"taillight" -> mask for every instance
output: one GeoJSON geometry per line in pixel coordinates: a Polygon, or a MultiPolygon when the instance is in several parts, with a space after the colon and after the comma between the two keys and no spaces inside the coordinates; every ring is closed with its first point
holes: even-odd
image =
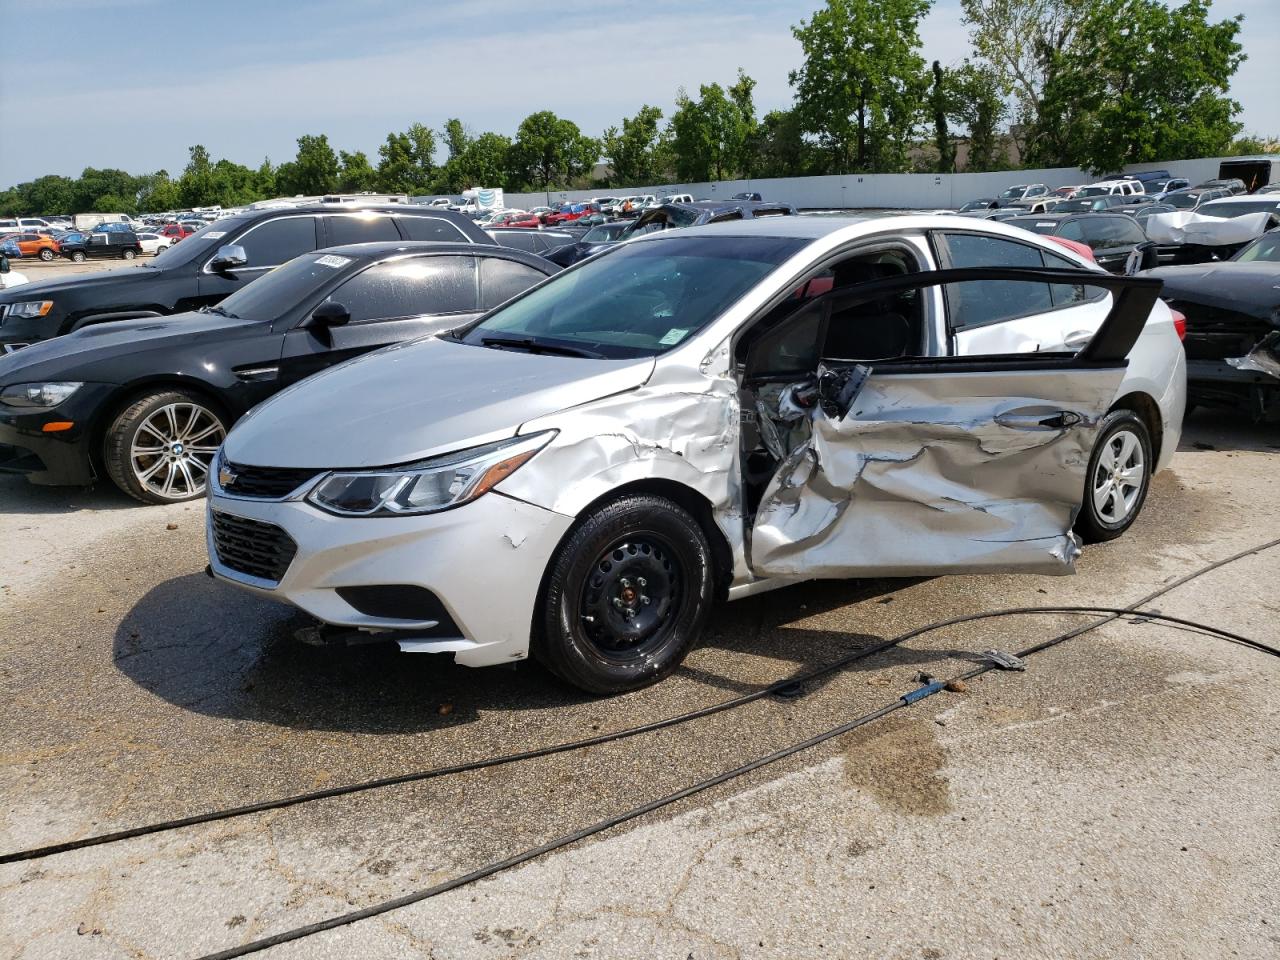
{"type": "Polygon", "coordinates": [[[1187,328],[1187,319],[1184,314],[1177,310],[1171,308],[1171,313],[1176,333],[1181,341],[1185,340],[1187,328]]]}

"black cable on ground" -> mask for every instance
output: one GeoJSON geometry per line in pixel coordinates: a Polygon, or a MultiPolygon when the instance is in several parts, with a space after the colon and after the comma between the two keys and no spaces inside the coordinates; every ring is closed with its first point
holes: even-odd
{"type": "MultiPolygon", "coordinates": [[[[0,864],[28,861],[53,855],[206,823],[210,823],[331,798],[523,761],[608,743],[681,724],[751,703],[789,688],[793,688],[929,632],[980,619],[1051,610],[1062,612],[1087,612],[1086,608],[1016,608],[970,615],[927,624],[792,677],[769,684],[759,690],[692,711],[607,734],[504,755],[344,785],[189,816],[0,855],[0,864]]],[[[1203,566],[1151,593],[1127,608],[1092,608],[1094,612],[1110,612],[1108,618],[1064,635],[1058,643],[1114,620],[1196,578],[1242,558],[1280,546],[1279,538],[1203,566]]],[[[1255,646],[1256,642],[1233,636],[1235,641],[1255,646]]],[[[1147,618],[1160,619],[1161,614],[1145,613],[1147,618]]],[[[1221,633],[1217,628],[1207,627],[1208,632],[1221,633]]]]}
{"type": "MultiPolygon", "coordinates": [[[[970,679],[1000,667],[990,662],[944,681],[935,680],[881,707],[797,743],[792,744],[749,762],[537,846],[422,890],[198,958],[202,960],[230,960],[390,912],[426,900],[517,866],[644,815],[836,738],[938,692],[957,680],[970,679]]],[[[1121,608],[1022,608],[958,618],[948,623],[1002,616],[1098,612],[1109,614],[1105,619],[1065,633],[1016,653],[1021,660],[1121,617],[1138,615],[1155,620],[1166,620],[1206,630],[1280,658],[1280,650],[1238,635],[1179,618],[1121,608]]]]}

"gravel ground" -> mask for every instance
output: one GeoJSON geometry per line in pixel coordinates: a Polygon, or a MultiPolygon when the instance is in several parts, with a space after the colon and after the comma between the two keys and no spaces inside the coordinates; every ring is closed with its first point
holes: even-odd
{"type": "MultiPolygon", "coordinates": [[[[1280,849],[1279,663],[1214,639],[1150,624],[1114,624],[1034,657],[1026,674],[991,674],[848,735],[524,866],[393,913],[268,951],[272,957],[928,958],[1273,958],[1280,955],[1280,849]]],[[[571,692],[531,665],[478,671],[373,647],[325,651],[292,644],[296,615],[203,577],[202,506],[141,507],[110,491],[48,490],[0,477],[0,852],[313,788],[388,775],[614,730],[717,702],[937,618],[1029,603],[1125,604],[1206,562],[1279,536],[1280,526],[1258,507],[1274,501],[1280,433],[1273,427],[1239,427],[1228,417],[1195,415],[1172,469],[1156,479],[1144,516],[1124,539],[1086,550],[1077,578],[971,577],[810,583],[728,605],[680,673],[653,689],[600,701],[571,692]]],[[[919,670],[946,677],[987,647],[1022,648],[1080,621],[1048,617],[986,622],[929,634],[812,685],[796,700],[766,699],[728,713],[607,746],[0,867],[0,957],[194,957],[428,886],[661,795],[882,705],[914,687],[919,670]]],[[[1209,575],[1162,598],[1156,607],[1275,642],[1280,547],[1209,575]]]]}

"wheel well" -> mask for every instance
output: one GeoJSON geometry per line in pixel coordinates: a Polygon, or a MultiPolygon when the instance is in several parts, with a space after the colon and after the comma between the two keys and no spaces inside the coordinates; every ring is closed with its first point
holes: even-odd
{"type": "Polygon", "coordinates": [[[1123,396],[1114,403],[1111,410],[1126,409],[1133,411],[1142,419],[1150,434],[1153,461],[1159,461],[1163,437],[1161,413],[1157,404],[1147,393],[1135,392],[1123,396]]]}
{"type": "Polygon", "coordinates": [[[104,476],[103,445],[106,434],[111,425],[122,412],[143,396],[172,389],[179,389],[198,396],[223,417],[230,429],[232,419],[218,396],[202,384],[173,379],[153,381],[126,387],[112,397],[101,409],[91,429],[90,456],[96,475],[104,476]]]}

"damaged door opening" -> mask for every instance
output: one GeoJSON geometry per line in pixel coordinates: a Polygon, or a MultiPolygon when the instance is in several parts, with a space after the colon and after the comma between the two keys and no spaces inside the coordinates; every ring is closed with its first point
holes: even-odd
{"type": "Polygon", "coordinates": [[[833,318],[897,324],[885,305],[929,286],[988,282],[1080,283],[1082,271],[1026,268],[939,270],[874,280],[815,297],[749,344],[743,368],[744,408],[758,413],[758,432],[744,431],[743,461],[764,454],[774,465],[765,484],[753,494],[746,470],[748,558],[756,577],[826,578],[989,572],[1072,573],[1080,543],[1071,530],[1083,496],[1085,474],[1101,420],[1113,403],[1132,348],[1162,287],[1160,280],[1087,274],[1089,283],[1113,292],[1112,308],[1089,343],[1077,353],[1007,354],[973,357],[841,356],[830,351],[833,343],[884,343],[884,339],[829,335],[833,318]],[[778,357],[817,356],[809,370],[775,369],[778,357]],[[787,337],[811,338],[813,349],[778,350],[787,337]],[[871,303],[880,309],[854,311],[871,303]]]}

